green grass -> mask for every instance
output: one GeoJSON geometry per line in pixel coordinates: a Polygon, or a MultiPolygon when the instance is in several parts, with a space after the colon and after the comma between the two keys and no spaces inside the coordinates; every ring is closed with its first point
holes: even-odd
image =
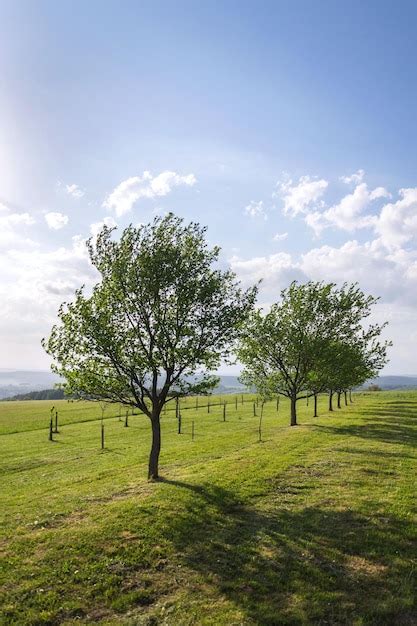
{"type": "Polygon", "coordinates": [[[278,414],[274,402],[265,406],[262,442],[258,442],[258,421],[251,402],[228,406],[226,423],[220,407],[195,409],[194,399],[183,412],[183,434],[178,435],[173,410],[164,414],[160,483],[148,483],[145,478],[150,436],[148,419],[140,415],[130,416],[128,429],[117,419],[118,409],[108,408],[105,414],[106,450],[100,451],[100,407],[86,403],[57,402],[61,426],[55,442],[49,442],[47,426],[51,402],[0,403],[0,429],[2,601],[2,624],[64,624],[149,625],[327,624],[416,624],[416,493],[417,392],[357,393],[354,404],[327,414],[325,397],[319,400],[320,418],[312,419],[312,406],[299,403],[299,427],[288,427],[289,404],[281,400],[278,414]],[[195,440],[191,439],[191,421],[195,421],[195,440]]]}

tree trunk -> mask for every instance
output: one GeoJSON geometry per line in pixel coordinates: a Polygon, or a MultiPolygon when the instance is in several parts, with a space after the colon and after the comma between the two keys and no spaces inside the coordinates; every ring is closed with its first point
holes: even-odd
{"type": "Polygon", "coordinates": [[[332,412],[333,410],[333,405],[332,401],[333,397],[333,391],[329,391],[329,411],[332,412]]]}
{"type": "Polygon", "coordinates": [[[297,401],[296,397],[292,397],[291,400],[291,420],[290,425],[292,426],[297,425],[296,406],[296,401],[297,401]]]}
{"type": "Polygon", "coordinates": [[[345,406],[348,406],[347,393],[345,390],[344,394],[345,406]]]}
{"type": "Polygon", "coordinates": [[[352,397],[352,392],[350,388],[349,393],[349,399],[351,403],[353,402],[352,397]]]}
{"type": "Polygon", "coordinates": [[[314,397],[314,417],[317,417],[318,416],[317,411],[317,395],[315,392],[314,397]]]}
{"type": "Polygon", "coordinates": [[[337,392],[337,406],[340,410],[341,406],[341,392],[337,392]]]}
{"type": "Polygon", "coordinates": [[[159,412],[158,414],[154,413],[151,418],[152,434],[152,443],[151,450],[149,458],[148,473],[148,480],[157,480],[159,477],[159,459],[161,444],[161,440],[160,417],[159,412]]]}

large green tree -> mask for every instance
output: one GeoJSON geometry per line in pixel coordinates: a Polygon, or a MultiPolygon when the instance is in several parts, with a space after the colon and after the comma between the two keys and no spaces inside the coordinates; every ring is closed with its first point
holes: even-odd
{"type": "Polygon", "coordinates": [[[161,439],[160,415],[165,403],[178,396],[207,393],[216,385],[217,379],[210,375],[231,352],[243,323],[254,306],[256,287],[243,291],[233,273],[216,267],[220,248],[209,248],[205,238],[207,230],[196,223],[185,225],[182,219],[170,214],[147,225],[125,228],[119,240],[114,238],[112,229],[105,227],[95,240],[88,240],[88,248],[91,261],[101,277],[89,296],[81,287],[72,303],[62,305],[59,311],[60,324],[54,325],[50,337],[42,343],[54,361],[53,370],[64,378],[66,391],[82,398],[118,403],[138,408],[150,418],[152,431],[152,440],[147,477],[157,480],[161,439]]]}

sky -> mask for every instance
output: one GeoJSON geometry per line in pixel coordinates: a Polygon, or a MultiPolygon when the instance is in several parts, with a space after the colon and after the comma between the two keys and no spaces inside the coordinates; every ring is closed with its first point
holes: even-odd
{"type": "Polygon", "coordinates": [[[222,264],[231,267],[245,286],[263,278],[258,304],[267,308],[292,280],[358,281],[364,291],[380,297],[373,319],[390,322],[384,335],[394,342],[384,373],[417,375],[417,40],[415,36],[416,2],[261,1],[94,1],[0,0],[0,368],[47,369],[50,361],[39,343],[49,332],[61,302],[70,300],[79,285],[91,285],[98,279],[88,262],[84,240],[97,233],[103,223],[119,227],[147,222],[169,210],[207,225],[209,242],[222,246],[222,264]]]}

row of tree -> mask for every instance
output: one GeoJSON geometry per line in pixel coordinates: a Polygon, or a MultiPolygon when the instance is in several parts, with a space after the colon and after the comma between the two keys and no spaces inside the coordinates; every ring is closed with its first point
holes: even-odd
{"type": "Polygon", "coordinates": [[[378,298],[364,295],[357,285],[344,285],[339,288],[333,283],[328,284],[311,282],[300,284],[294,283],[282,291],[280,301],[272,306],[267,315],[259,310],[252,312],[242,331],[238,355],[245,368],[241,379],[248,385],[254,386],[265,400],[279,393],[289,398],[291,405],[291,425],[297,425],[297,400],[311,396],[314,398],[314,415],[317,416],[317,395],[328,391],[329,397],[329,410],[333,410],[333,395],[337,392],[339,408],[341,395],[362,384],[377,373],[387,363],[387,349],[390,343],[379,339],[385,324],[373,323],[364,328],[364,320],[369,317],[378,298]]]}
{"type": "Polygon", "coordinates": [[[63,303],[59,311],[59,323],[53,327],[49,338],[43,341],[44,348],[54,358],[53,370],[65,379],[65,392],[75,397],[121,404],[139,409],[149,417],[152,429],[152,441],[148,469],[149,479],[157,479],[161,439],[160,415],[165,404],[182,396],[208,394],[219,381],[212,374],[224,361],[237,354],[245,366],[244,380],[255,386],[264,399],[273,394],[287,395],[291,400],[291,423],[296,425],[296,401],[306,395],[315,395],[329,389],[331,394],[354,386],[374,374],[385,363],[387,345],[377,341],[383,326],[373,325],[364,330],[362,322],[369,314],[376,300],[363,294],[357,286],[338,288],[320,283],[293,284],[281,293],[281,300],[265,315],[255,308],[258,284],[244,291],[233,273],[218,266],[219,247],[209,248],[206,239],[206,229],[195,223],[186,224],[179,218],[170,214],[147,225],[125,228],[119,240],[114,239],[112,229],[105,226],[96,239],[87,242],[90,259],[101,278],[90,294],[83,287],[77,291],[73,302],[63,303]]]}

